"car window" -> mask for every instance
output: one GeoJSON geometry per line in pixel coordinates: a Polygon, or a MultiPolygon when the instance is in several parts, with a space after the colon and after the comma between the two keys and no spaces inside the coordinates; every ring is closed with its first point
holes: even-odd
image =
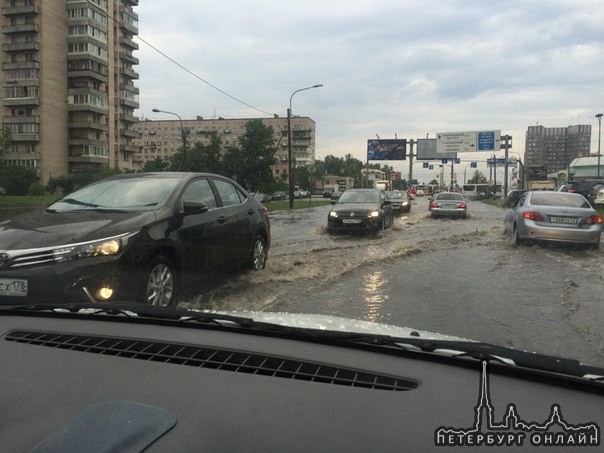
{"type": "Polygon", "coordinates": [[[227,181],[219,179],[214,179],[213,181],[215,185],[224,206],[231,206],[241,204],[245,198],[235,186],[227,181]]]}
{"type": "Polygon", "coordinates": [[[568,194],[557,192],[540,192],[532,194],[530,201],[532,205],[549,206],[579,207],[586,208],[591,207],[584,197],[580,196],[575,196],[572,194],[568,194]]]}
{"type": "Polygon", "coordinates": [[[182,201],[196,201],[205,203],[209,209],[213,209],[217,208],[217,202],[211,187],[207,179],[197,179],[188,185],[183,193],[182,201]]]}

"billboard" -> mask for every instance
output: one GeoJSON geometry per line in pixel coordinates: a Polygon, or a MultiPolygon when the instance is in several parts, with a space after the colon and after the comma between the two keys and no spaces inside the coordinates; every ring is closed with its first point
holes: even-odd
{"type": "Polygon", "coordinates": [[[417,151],[416,158],[419,160],[431,160],[454,159],[457,157],[457,153],[453,152],[449,153],[437,153],[437,139],[419,139],[416,141],[417,145],[417,151]]]}
{"type": "Polygon", "coordinates": [[[406,160],[406,139],[370,139],[367,143],[367,160],[406,160]]]}
{"type": "Polygon", "coordinates": [[[547,180],[547,167],[543,166],[530,166],[532,167],[528,167],[528,179],[531,180],[547,180]]]}
{"type": "Polygon", "coordinates": [[[500,150],[500,142],[501,130],[492,130],[488,131],[447,132],[437,133],[437,153],[461,153],[483,151],[492,152],[500,150]]]}

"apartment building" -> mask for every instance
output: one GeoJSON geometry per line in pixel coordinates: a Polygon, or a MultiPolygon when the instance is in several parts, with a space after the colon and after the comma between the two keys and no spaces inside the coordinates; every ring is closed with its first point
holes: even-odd
{"type": "MultiPolygon", "coordinates": [[[[223,149],[239,144],[239,138],[245,134],[245,125],[251,119],[204,119],[198,116],[195,120],[188,119],[152,120],[141,121],[134,128],[140,137],[134,143],[141,148],[141,152],[135,156],[135,165],[141,169],[147,161],[157,158],[167,159],[173,154],[183,147],[183,129],[188,148],[194,147],[195,143],[209,144],[212,136],[216,135],[220,138],[223,149]]],[[[292,150],[295,166],[308,166],[315,162],[315,122],[309,117],[291,117],[292,137],[292,150]]],[[[273,175],[276,179],[287,180],[288,174],[288,155],[287,118],[262,118],[262,123],[273,128],[274,133],[275,155],[277,162],[273,168],[273,175]]]]}
{"type": "Polygon", "coordinates": [[[529,126],[526,134],[525,153],[525,165],[528,167],[545,167],[549,173],[567,169],[571,162],[576,158],[589,156],[590,151],[591,133],[591,125],[579,125],[564,127],[555,127],[549,128],[539,125],[534,126],[529,126]]]}
{"type": "Polygon", "coordinates": [[[138,108],[138,88],[133,84],[139,75],[132,69],[139,61],[133,54],[139,45],[132,40],[138,33],[138,18],[132,7],[138,6],[138,0],[0,0],[2,5],[1,16],[2,91],[0,101],[2,112],[2,127],[11,130],[12,144],[2,157],[9,165],[31,167],[38,172],[42,184],[52,177],[107,167],[134,169],[133,156],[140,151],[135,144],[137,135],[133,127],[138,121],[133,112],[138,108]]]}

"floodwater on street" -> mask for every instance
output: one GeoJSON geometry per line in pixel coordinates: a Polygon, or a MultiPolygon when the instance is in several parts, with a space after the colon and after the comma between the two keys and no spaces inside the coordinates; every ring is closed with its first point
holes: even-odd
{"type": "Polygon", "coordinates": [[[250,272],[215,283],[186,306],[203,309],[327,314],[426,330],[548,354],[579,359],[604,367],[604,305],[601,301],[604,284],[604,268],[601,250],[555,246],[518,247],[502,234],[505,210],[477,201],[469,201],[468,219],[432,219],[429,215],[427,199],[418,198],[410,214],[399,215],[394,226],[374,236],[328,235],[325,228],[330,206],[271,213],[272,243],[266,271],[250,272]]]}

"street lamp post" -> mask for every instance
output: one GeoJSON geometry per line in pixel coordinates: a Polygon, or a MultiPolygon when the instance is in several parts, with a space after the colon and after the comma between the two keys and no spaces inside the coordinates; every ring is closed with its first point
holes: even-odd
{"type": "Polygon", "coordinates": [[[179,170],[182,171],[186,170],[187,166],[187,147],[186,136],[182,118],[177,114],[175,113],[155,108],[151,110],[156,113],[163,113],[170,114],[175,116],[179,119],[180,123],[181,137],[183,149],[183,155],[179,166],[179,170]]]}
{"type": "Polygon", "coordinates": [[[597,165],[597,176],[599,179],[600,175],[600,167],[601,151],[600,147],[601,143],[601,122],[603,114],[599,113],[594,116],[598,119],[599,126],[598,131],[598,144],[597,165]]]}
{"type": "Polygon", "coordinates": [[[289,208],[293,210],[294,198],[294,177],[293,170],[292,147],[291,121],[292,105],[292,99],[295,94],[301,91],[322,87],[322,84],[317,84],[312,86],[307,87],[296,90],[291,94],[289,101],[289,106],[287,112],[288,143],[288,181],[289,203],[289,208]]]}

